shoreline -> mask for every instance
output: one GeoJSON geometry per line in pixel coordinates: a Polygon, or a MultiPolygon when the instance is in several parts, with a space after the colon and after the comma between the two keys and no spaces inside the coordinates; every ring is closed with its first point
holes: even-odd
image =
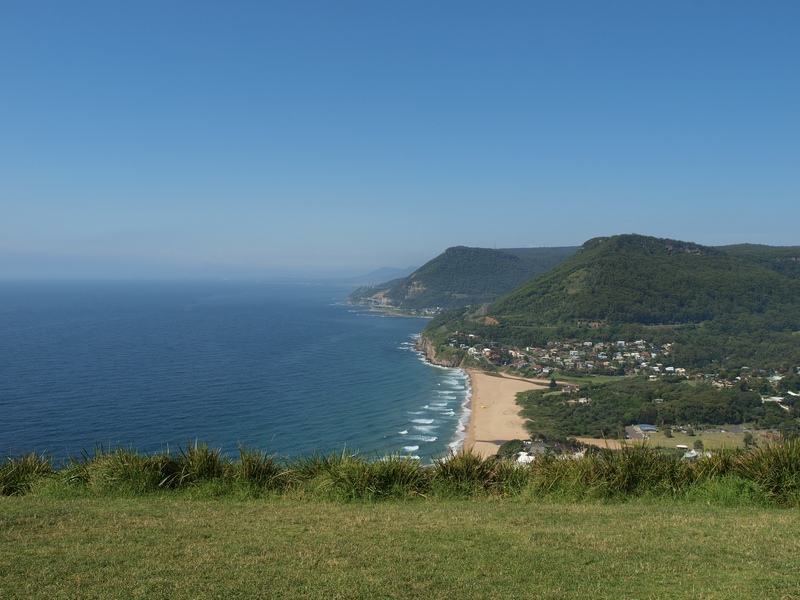
{"type": "Polygon", "coordinates": [[[528,440],[530,436],[524,426],[526,420],[518,414],[522,408],[516,404],[516,393],[539,388],[546,388],[550,384],[512,376],[488,373],[474,369],[463,369],[469,379],[471,388],[470,417],[462,447],[465,451],[469,449],[484,458],[493,456],[504,442],[514,439],[528,440]]]}

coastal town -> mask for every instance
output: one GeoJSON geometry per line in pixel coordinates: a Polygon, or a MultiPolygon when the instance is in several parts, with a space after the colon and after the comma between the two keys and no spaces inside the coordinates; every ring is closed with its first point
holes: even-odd
{"type": "MultiPolygon", "coordinates": [[[[660,345],[640,339],[609,342],[576,341],[572,340],[552,341],[541,347],[510,348],[493,341],[485,341],[478,335],[456,331],[447,344],[465,353],[472,360],[467,363],[477,368],[499,369],[509,373],[515,373],[525,378],[552,379],[558,373],[562,376],[647,376],[650,380],[669,379],[685,379],[708,382],[720,389],[751,389],[761,393],[762,401],[772,403],[787,411],[796,403],[800,395],[790,390],[780,391],[780,383],[787,374],[760,370],[750,370],[746,365],[736,369],[695,371],[673,364],[672,343],[660,345]]],[[[562,392],[574,392],[579,390],[577,385],[566,383],[560,386],[562,392]]],[[[788,376],[798,376],[799,368],[795,373],[789,372],[788,376]]]]}
{"type": "Polygon", "coordinates": [[[614,343],[599,342],[551,341],[544,347],[507,348],[496,342],[483,343],[475,334],[465,334],[467,341],[459,340],[460,332],[448,344],[465,351],[474,359],[481,359],[498,366],[510,366],[530,376],[548,376],[557,369],[603,375],[671,375],[686,376],[686,369],[669,365],[671,343],[660,347],[643,340],[629,341],[618,341],[614,343]]]}
{"type": "MultiPolygon", "coordinates": [[[[628,378],[646,378],[651,381],[676,384],[683,381],[705,384],[722,391],[758,393],[762,405],[778,406],[788,417],[800,399],[800,395],[792,389],[800,375],[797,368],[784,373],[768,372],[745,367],[711,372],[698,372],[673,364],[673,343],[658,345],[643,339],[608,342],[577,341],[571,340],[553,341],[541,347],[510,348],[495,342],[483,340],[477,334],[454,332],[447,345],[465,354],[464,365],[473,370],[487,370],[535,382],[549,382],[551,389],[566,393],[565,405],[589,404],[593,399],[580,388],[600,380],[624,380],[628,378]]],[[[631,439],[645,439],[648,433],[658,432],[629,428],[625,431],[631,439]]],[[[780,433],[773,425],[767,425],[764,434],[768,436],[780,433]]],[[[728,429],[740,436],[746,433],[739,426],[728,429]]],[[[655,396],[651,401],[654,407],[665,401],[655,396]]],[[[653,427],[645,423],[633,423],[645,427],[653,427]]]]}

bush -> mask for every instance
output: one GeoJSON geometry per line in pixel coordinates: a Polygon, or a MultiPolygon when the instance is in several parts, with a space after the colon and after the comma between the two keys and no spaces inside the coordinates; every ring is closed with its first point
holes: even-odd
{"type": "Polygon", "coordinates": [[[8,496],[24,494],[29,491],[35,482],[53,473],[52,461],[43,455],[38,455],[33,452],[19,457],[8,457],[0,466],[0,495],[8,496]]]}
{"type": "Polygon", "coordinates": [[[771,502],[780,506],[800,506],[800,440],[796,439],[780,443],[771,443],[755,449],[741,455],[735,469],[739,475],[755,483],[764,493],[771,502]]]}
{"type": "Polygon", "coordinates": [[[484,491],[492,487],[493,481],[495,461],[491,459],[485,459],[469,449],[435,460],[432,475],[432,484],[435,491],[440,494],[447,496],[473,495],[479,491],[484,491]]]}
{"type": "Polygon", "coordinates": [[[239,446],[239,462],[232,465],[231,470],[233,480],[239,483],[260,488],[272,489],[276,487],[281,475],[285,470],[275,461],[275,455],[253,449],[239,446]]]}

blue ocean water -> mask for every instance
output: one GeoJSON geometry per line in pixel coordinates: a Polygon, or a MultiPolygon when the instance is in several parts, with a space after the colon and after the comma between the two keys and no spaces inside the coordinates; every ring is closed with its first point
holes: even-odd
{"type": "Polygon", "coordinates": [[[369,454],[397,453],[429,460],[459,445],[468,413],[469,383],[462,371],[428,365],[412,347],[426,320],[383,316],[346,305],[350,287],[291,283],[0,282],[0,453],[45,452],[59,460],[97,447],[131,447],[142,452],[164,451],[199,439],[235,458],[239,444],[291,457],[346,448],[369,454]]]}

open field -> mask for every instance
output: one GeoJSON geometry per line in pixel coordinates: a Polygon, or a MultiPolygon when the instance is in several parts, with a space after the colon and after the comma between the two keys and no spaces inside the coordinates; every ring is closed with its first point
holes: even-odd
{"type": "Polygon", "coordinates": [[[705,433],[699,430],[695,436],[690,436],[674,430],[672,438],[667,438],[662,430],[657,433],[651,433],[647,434],[647,440],[650,445],[655,446],[661,446],[667,448],[676,448],[676,445],[686,445],[691,450],[697,440],[702,440],[705,449],[709,450],[718,449],[723,447],[730,448],[735,448],[744,447],[743,435],[730,433],[705,433]]]}
{"type": "Polygon", "coordinates": [[[796,559],[800,551],[800,512],[789,509],[710,506],[703,502],[562,503],[529,499],[406,501],[340,503],[282,499],[196,498],[190,491],[130,498],[55,498],[36,495],[0,498],[0,596],[7,599],[96,597],[109,598],[521,598],[800,598],[796,559]]]}
{"type": "Polygon", "coordinates": [[[706,433],[699,431],[693,437],[674,430],[672,439],[667,437],[662,430],[657,433],[647,433],[644,440],[610,440],[587,438],[577,438],[581,442],[603,448],[619,449],[622,444],[632,445],[645,443],[652,447],[659,447],[675,449],[677,445],[684,445],[692,449],[696,440],[702,440],[705,450],[717,450],[723,448],[731,449],[745,447],[742,434],[726,433],[706,433]]]}

